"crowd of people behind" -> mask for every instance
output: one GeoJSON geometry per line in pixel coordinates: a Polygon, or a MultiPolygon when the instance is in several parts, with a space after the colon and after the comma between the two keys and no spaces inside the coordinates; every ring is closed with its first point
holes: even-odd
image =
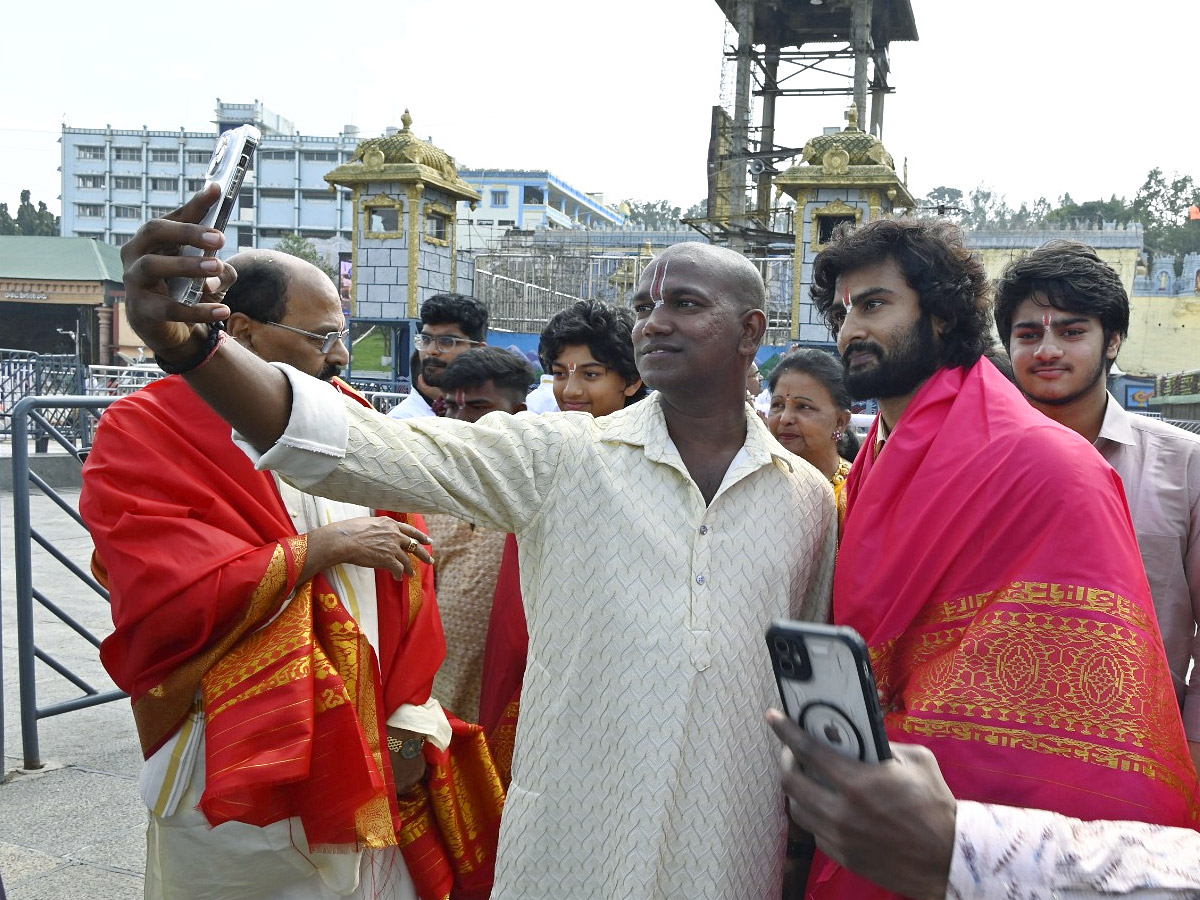
{"type": "Polygon", "coordinates": [[[1200,650],[1200,438],[1121,409],[1105,379],[1128,328],[1128,301],[1118,276],[1088,247],[1057,241],[1012,262],[994,289],[958,229],[941,219],[883,220],[837,234],[813,266],[812,300],[836,337],[838,354],[794,347],[777,360],[758,399],[755,360],[765,329],[763,279],[743,256],[703,244],[674,245],[647,265],[629,307],[581,300],[550,318],[538,344],[544,383],[525,357],[487,344],[487,308],[467,295],[435,295],[421,305],[411,395],[384,418],[336,376],[348,358],[338,293],[311,265],[262,250],[222,262],[175,255],[178,246],[220,243],[196,222],[204,193],[166,220],[154,220],[123,249],[129,319],[171,377],[116,404],[104,415],[87,465],[81,509],[97,544],[92,567],[112,590],[115,631],[101,649],[107,667],[130,694],[147,764],[139,786],[148,808],[148,898],[648,898],[1114,896],[1196,896],[1200,850],[1200,680],[1187,675],[1200,650]],[[836,754],[777,713],[762,634],[776,618],[850,625],[867,641],[896,761],[872,766],[836,754]],[[209,276],[208,302],[186,309],[166,296],[168,277],[209,276]],[[849,426],[852,402],[875,397],[881,411],[862,444],[849,426]],[[129,452],[133,444],[157,447],[154,467],[129,452]]]}

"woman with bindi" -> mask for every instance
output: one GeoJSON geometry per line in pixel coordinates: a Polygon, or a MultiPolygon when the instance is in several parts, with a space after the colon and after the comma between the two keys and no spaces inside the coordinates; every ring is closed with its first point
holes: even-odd
{"type": "Polygon", "coordinates": [[[840,526],[845,513],[845,480],[859,446],[858,438],[849,430],[851,398],[844,384],[842,366],[832,355],[817,349],[801,349],[785,355],[771,373],[768,383],[771,398],[767,421],[771,434],[787,449],[803,458],[821,472],[834,488],[840,526]]]}

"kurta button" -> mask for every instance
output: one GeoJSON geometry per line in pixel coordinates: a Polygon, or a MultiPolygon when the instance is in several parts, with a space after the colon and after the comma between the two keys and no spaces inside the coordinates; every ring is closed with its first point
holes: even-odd
{"type": "Polygon", "coordinates": [[[701,585],[705,584],[705,576],[702,574],[696,576],[696,582],[701,585]]]}
{"type": "Polygon", "coordinates": [[[702,525],[699,530],[701,535],[706,535],[709,530],[707,525],[702,525]]]}

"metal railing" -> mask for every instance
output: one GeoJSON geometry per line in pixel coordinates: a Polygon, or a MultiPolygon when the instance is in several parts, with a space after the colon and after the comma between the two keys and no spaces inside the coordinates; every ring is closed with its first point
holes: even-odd
{"type": "MultiPolygon", "coordinates": [[[[86,528],[77,510],[40,476],[31,470],[29,462],[29,434],[31,425],[42,430],[81,464],[88,450],[75,448],[74,439],[53,423],[56,411],[69,411],[90,423],[102,410],[114,401],[113,397],[63,396],[31,396],[20,400],[12,411],[13,527],[17,625],[18,670],[24,769],[36,769],[42,766],[38,736],[38,720],[126,697],[120,690],[100,690],[37,644],[34,626],[34,601],[98,650],[100,639],[34,584],[32,548],[36,544],[107,603],[108,591],[33,525],[30,509],[30,485],[36,487],[82,528],[86,528]],[[77,697],[39,707],[36,689],[36,664],[38,660],[83,693],[77,697]]],[[[0,760],[3,756],[3,710],[0,706],[0,760]]]]}
{"type": "Polygon", "coordinates": [[[88,367],[86,386],[86,394],[93,396],[106,396],[115,397],[124,396],[166,375],[154,364],[138,364],[131,366],[107,366],[93,365],[88,367]]]}
{"type": "MultiPolygon", "coordinates": [[[[15,408],[21,399],[29,396],[78,395],[85,393],[85,368],[74,355],[50,355],[11,349],[0,349],[0,438],[12,436],[15,408]]],[[[82,422],[76,409],[64,409],[52,411],[49,418],[59,430],[74,431],[80,437],[87,437],[80,430],[82,422]]],[[[44,451],[48,442],[47,433],[39,430],[33,434],[40,452],[44,451]]]]}
{"type": "MultiPolygon", "coordinates": [[[[538,334],[553,315],[579,299],[594,299],[617,304],[626,303],[651,257],[643,254],[515,253],[510,251],[479,255],[476,262],[475,295],[488,309],[491,328],[538,334]]],[[[751,258],[767,286],[767,331],[764,341],[771,346],[786,344],[792,339],[794,258],[773,256],[751,258]]],[[[801,309],[801,323],[812,321],[811,310],[801,309]]]]}

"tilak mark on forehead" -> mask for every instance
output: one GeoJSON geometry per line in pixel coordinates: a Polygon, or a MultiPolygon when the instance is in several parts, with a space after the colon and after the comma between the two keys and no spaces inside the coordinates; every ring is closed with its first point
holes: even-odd
{"type": "Polygon", "coordinates": [[[848,312],[852,309],[852,302],[849,287],[845,285],[844,290],[843,303],[844,309],[848,312]]]}
{"type": "Polygon", "coordinates": [[[655,270],[652,276],[650,291],[650,298],[653,302],[655,308],[663,306],[665,302],[662,292],[669,264],[669,260],[657,261],[654,264],[655,270]]]}

